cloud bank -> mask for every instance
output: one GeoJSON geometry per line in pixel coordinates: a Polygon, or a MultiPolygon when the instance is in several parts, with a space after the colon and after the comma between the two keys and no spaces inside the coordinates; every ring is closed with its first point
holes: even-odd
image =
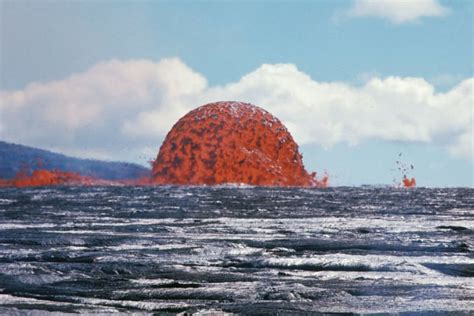
{"type": "Polygon", "coordinates": [[[437,93],[432,85],[421,78],[399,77],[371,78],[363,86],[354,86],[340,82],[317,82],[291,64],[264,64],[238,81],[222,86],[209,86],[205,77],[193,70],[176,57],[155,62],[147,60],[109,61],[97,64],[86,71],[58,81],[30,84],[22,90],[0,92],[0,139],[30,145],[58,150],[70,154],[89,157],[137,161],[154,158],[164,137],[176,120],[193,108],[209,102],[224,100],[235,100],[249,102],[264,108],[282,120],[299,144],[316,144],[328,148],[337,143],[347,143],[355,146],[362,142],[373,139],[389,141],[430,143],[445,147],[453,156],[473,159],[473,102],[474,78],[466,79],[446,93],[437,93]]]}
{"type": "Polygon", "coordinates": [[[353,6],[346,12],[349,17],[373,17],[387,19],[392,22],[398,24],[414,22],[424,17],[441,17],[447,15],[450,10],[443,6],[437,0],[355,0],[353,6]]]}

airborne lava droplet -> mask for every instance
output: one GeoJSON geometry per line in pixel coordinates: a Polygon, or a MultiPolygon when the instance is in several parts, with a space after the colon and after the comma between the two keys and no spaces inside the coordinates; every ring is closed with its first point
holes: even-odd
{"type": "Polygon", "coordinates": [[[152,183],[157,184],[179,184],[208,185],[228,183],[242,183],[254,185],[275,186],[318,186],[323,187],[328,185],[327,175],[320,181],[316,179],[315,173],[309,174],[305,169],[297,145],[284,125],[275,117],[268,112],[251,104],[238,102],[218,102],[202,106],[188,113],[175,124],[166,137],[161,147],[157,158],[153,164],[152,183]]]}

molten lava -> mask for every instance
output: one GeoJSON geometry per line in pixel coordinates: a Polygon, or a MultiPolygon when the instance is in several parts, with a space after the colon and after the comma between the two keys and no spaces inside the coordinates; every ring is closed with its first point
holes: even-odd
{"type": "Polygon", "coordinates": [[[202,106],[188,113],[177,122],[168,134],[153,165],[152,180],[153,184],[177,184],[210,185],[228,183],[242,183],[254,185],[275,186],[317,186],[324,187],[328,185],[328,176],[318,181],[315,173],[311,174],[307,173],[303,165],[302,158],[297,145],[290,134],[281,122],[267,111],[250,104],[238,102],[218,102],[202,106]]]}
{"type": "Polygon", "coordinates": [[[144,177],[136,179],[120,180],[108,180],[82,175],[78,173],[65,171],[40,169],[36,169],[30,175],[25,171],[21,171],[12,179],[0,179],[0,187],[32,187],[70,185],[75,186],[80,185],[91,186],[102,185],[100,186],[111,185],[150,185],[151,181],[149,177],[144,177]]]}
{"type": "Polygon", "coordinates": [[[95,184],[93,178],[89,177],[82,176],[78,173],[53,170],[54,171],[48,170],[39,169],[33,171],[31,175],[27,175],[25,172],[21,172],[14,178],[10,180],[6,180],[0,179],[0,186],[28,187],[39,186],[66,185],[90,185],[95,184]]]}
{"type": "Polygon", "coordinates": [[[403,187],[407,188],[411,188],[416,187],[416,179],[413,177],[410,179],[406,177],[404,177],[404,179],[402,181],[403,187]]]}

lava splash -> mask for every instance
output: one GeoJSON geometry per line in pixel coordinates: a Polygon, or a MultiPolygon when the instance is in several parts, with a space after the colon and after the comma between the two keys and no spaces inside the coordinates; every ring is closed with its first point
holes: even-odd
{"type": "Polygon", "coordinates": [[[268,112],[251,104],[239,102],[218,102],[204,105],[188,113],[176,123],[166,137],[153,164],[152,183],[157,184],[176,184],[211,185],[229,183],[240,183],[263,186],[313,186],[324,187],[328,185],[328,176],[318,181],[315,173],[309,174],[305,169],[297,145],[286,128],[278,119],[268,112]]]}
{"type": "Polygon", "coordinates": [[[414,170],[414,168],[413,164],[407,165],[409,164],[404,163],[401,158],[403,153],[399,153],[398,158],[396,162],[398,171],[402,173],[403,174],[403,178],[401,182],[401,186],[405,188],[412,188],[416,187],[416,180],[414,176],[410,178],[407,176],[410,172],[414,170]]]}
{"type": "Polygon", "coordinates": [[[402,181],[403,187],[407,188],[411,188],[416,187],[416,179],[414,177],[410,178],[404,177],[404,179],[402,181]]]}

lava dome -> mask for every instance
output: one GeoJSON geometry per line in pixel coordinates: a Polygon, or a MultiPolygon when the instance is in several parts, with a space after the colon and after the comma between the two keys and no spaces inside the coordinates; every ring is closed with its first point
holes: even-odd
{"type": "Polygon", "coordinates": [[[232,183],[268,186],[324,186],[327,182],[326,178],[323,185],[315,179],[315,173],[309,174],[305,169],[297,145],[286,128],[278,119],[268,112],[251,104],[239,102],[217,102],[204,105],[190,112],[180,119],[168,133],[153,164],[152,179],[153,184],[171,184],[208,185],[232,183]]]}

